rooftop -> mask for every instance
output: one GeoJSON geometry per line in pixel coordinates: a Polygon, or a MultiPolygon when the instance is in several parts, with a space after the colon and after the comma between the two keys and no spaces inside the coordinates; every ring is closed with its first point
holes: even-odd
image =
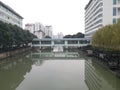
{"type": "Polygon", "coordinates": [[[23,17],[21,16],[12,9],[12,8],[0,1],[0,5],[1,5],[16,15],[23,19],[23,17]]]}
{"type": "Polygon", "coordinates": [[[89,7],[90,3],[94,0],[90,0],[86,6],[85,5],[85,10],[89,7]]]}

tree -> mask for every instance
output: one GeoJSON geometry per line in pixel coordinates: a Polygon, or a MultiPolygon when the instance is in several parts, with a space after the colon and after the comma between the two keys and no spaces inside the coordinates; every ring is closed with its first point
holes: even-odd
{"type": "Polygon", "coordinates": [[[117,24],[109,25],[107,25],[101,28],[97,31],[96,32],[93,36],[92,39],[92,46],[99,48],[103,48],[105,51],[105,49],[110,50],[120,50],[120,19],[119,19],[117,24]]]}
{"type": "Polygon", "coordinates": [[[73,38],[84,38],[84,34],[83,34],[79,32],[80,33],[78,33],[74,35],[73,34],[73,38]]]}
{"type": "Polygon", "coordinates": [[[26,44],[26,45],[32,41],[34,37],[35,39],[36,37],[36,36],[32,34],[28,31],[27,30],[23,30],[23,29],[15,25],[7,24],[9,23],[3,23],[1,20],[0,23],[0,48],[3,50],[8,50],[12,48],[13,48],[13,46],[21,47],[20,46],[25,44],[26,44]]]}
{"type": "Polygon", "coordinates": [[[67,35],[62,38],[72,38],[72,35],[67,35]]]}
{"type": "Polygon", "coordinates": [[[45,38],[52,38],[49,36],[45,36],[45,38]]]}
{"type": "Polygon", "coordinates": [[[83,34],[79,32],[77,34],[69,35],[65,35],[64,38],[84,38],[84,34],[83,34]]]}

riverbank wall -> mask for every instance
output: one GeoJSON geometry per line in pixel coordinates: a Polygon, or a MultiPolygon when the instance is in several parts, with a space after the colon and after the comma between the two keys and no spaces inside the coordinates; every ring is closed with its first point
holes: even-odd
{"type": "Polygon", "coordinates": [[[5,52],[1,53],[0,54],[0,60],[3,59],[8,58],[6,57],[14,56],[14,55],[22,53],[26,51],[31,50],[31,47],[23,47],[25,48],[21,48],[10,51],[5,52]]]}
{"type": "Polygon", "coordinates": [[[105,66],[108,67],[108,68],[116,73],[116,75],[120,77],[120,52],[110,51],[106,51],[102,50],[89,47],[83,47],[79,49],[87,55],[87,56],[96,58],[97,62],[101,63],[105,66]]]}

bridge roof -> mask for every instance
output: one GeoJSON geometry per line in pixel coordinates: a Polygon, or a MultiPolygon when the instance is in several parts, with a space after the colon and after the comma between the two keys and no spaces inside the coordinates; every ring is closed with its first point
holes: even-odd
{"type": "Polygon", "coordinates": [[[69,41],[74,40],[90,40],[90,38],[69,38],[57,39],[45,38],[42,39],[36,38],[32,40],[35,41],[39,41],[37,40],[42,41],[59,41],[57,40],[63,41],[61,40],[65,41],[66,40],[68,41],[71,40],[69,41]]]}

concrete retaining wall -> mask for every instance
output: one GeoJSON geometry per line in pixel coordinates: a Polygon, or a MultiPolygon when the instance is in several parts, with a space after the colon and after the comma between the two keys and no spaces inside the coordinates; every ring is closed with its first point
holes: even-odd
{"type": "Polygon", "coordinates": [[[3,59],[8,57],[13,56],[20,53],[27,51],[31,49],[31,47],[26,47],[28,48],[23,48],[12,51],[4,52],[5,53],[0,53],[0,59],[3,59]]]}

